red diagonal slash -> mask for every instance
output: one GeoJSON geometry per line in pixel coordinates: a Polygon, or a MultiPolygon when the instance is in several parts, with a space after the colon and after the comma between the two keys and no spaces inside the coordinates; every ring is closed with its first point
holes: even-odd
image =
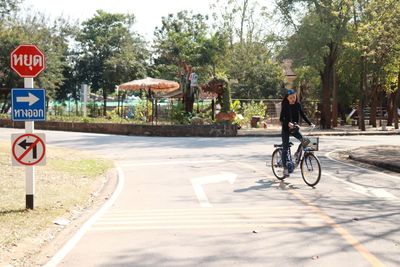
{"type": "Polygon", "coordinates": [[[23,157],[24,158],[36,145],[40,142],[40,140],[38,137],[35,142],[34,141],[30,147],[29,145],[29,147],[24,153],[23,152],[19,158],[16,159],[19,161],[21,161],[23,157]]]}

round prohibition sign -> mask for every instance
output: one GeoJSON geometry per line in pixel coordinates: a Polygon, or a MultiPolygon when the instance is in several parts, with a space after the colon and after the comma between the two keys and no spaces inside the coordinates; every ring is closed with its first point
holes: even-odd
{"type": "Polygon", "coordinates": [[[19,163],[27,166],[31,166],[41,162],[45,155],[46,149],[44,142],[40,138],[40,137],[34,134],[23,134],[15,140],[12,146],[12,152],[13,156],[19,163]],[[17,156],[16,153],[15,149],[21,139],[25,138],[26,137],[31,137],[35,140],[21,155],[17,156]],[[25,162],[23,161],[24,157],[30,153],[35,147],[39,145],[40,144],[43,148],[42,154],[41,154],[39,158],[35,161],[29,162],[25,162]]]}

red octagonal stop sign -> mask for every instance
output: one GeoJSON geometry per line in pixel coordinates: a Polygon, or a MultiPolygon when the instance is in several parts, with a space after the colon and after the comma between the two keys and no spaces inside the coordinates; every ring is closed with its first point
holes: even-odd
{"type": "Polygon", "coordinates": [[[11,54],[11,68],[20,76],[24,78],[33,78],[37,76],[41,72],[45,69],[45,57],[43,53],[34,45],[19,45],[11,54]]]}

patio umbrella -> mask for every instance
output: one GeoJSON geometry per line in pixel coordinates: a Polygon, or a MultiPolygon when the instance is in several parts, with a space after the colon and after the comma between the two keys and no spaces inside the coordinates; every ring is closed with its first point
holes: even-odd
{"type": "Polygon", "coordinates": [[[146,77],[148,78],[138,80],[134,80],[120,85],[117,87],[122,90],[138,90],[145,89],[155,92],[162,91],[166,92],[173,91],[179,88],[181,86],[176,82],[167,80],[151,78],[152,77],[146,77]]]}
{"type": "MultiPolygon", "coordinates": [[[[152,100],[152,110],[155,111],[156,123],[157,123],[158,112],[157,107],[157,99],[153,98],[155,92],[168,92],[173,91],[179,88],[181,86],[176,82],[167,80],[151,78],[151,77],[144,78],[146,79],[135,80],[119,85],[117,89],[124,90],[148,90],[148,95],[152,100]],[[153,109],[155,105],[155,110],[153,109]]],[[[151,121],[153,122],[154,111],[152,112],[151,121]]]]}

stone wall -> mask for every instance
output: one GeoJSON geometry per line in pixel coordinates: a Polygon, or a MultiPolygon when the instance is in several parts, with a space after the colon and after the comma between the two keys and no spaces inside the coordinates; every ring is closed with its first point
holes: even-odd
{"type": "MultiPolygon", "coordinates": [[[[237,135],[237,129],[236,125],[228,125],[224,124],[212,125],[142,125],[127,124],[107,123],[100,123],[60,122],[46,121],[44,122],[35,122],[35,129],[46,130],[51,130],[96,133],[125,135],[148,136],[184,137],[232,137],[237,135]]],[[[24,128],[24,122],[15,122],[5,119],[0,119],[0,127],[17,128],[24,128]]]]}

